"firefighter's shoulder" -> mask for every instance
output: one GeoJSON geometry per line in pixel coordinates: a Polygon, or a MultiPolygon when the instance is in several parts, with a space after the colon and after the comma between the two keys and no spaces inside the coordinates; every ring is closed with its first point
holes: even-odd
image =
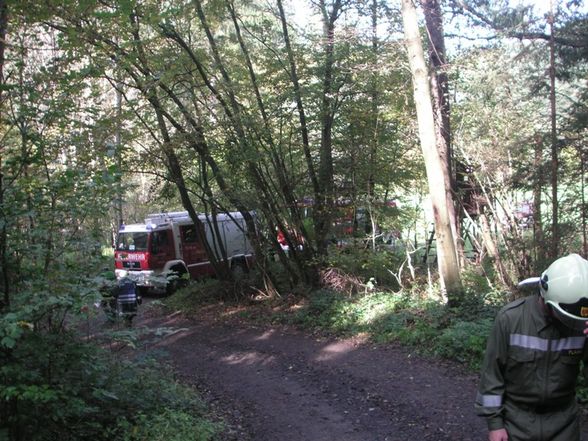
{"type": "Polygon", "coordinates": [[[523,306],[531,297],[524,297],[515,300],[502,307],[499,313],[500,314],[502,314],[512,310],[514,310],[523,306]]]}

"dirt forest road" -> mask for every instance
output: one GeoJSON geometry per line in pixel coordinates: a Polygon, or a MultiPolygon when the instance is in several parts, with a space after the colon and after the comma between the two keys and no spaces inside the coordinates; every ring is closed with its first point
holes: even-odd
{"type": "Polygon", "coordinates": [[[186,321],[178,315],[145,314],[138,318],[136,327],[169,328],[169,335],[148,345],[146,350],[156,352],[175,366],[183,380],[196,385],[215,411],[229,423],[229,432],[223,436],[222,441],[334,441],[487,440],[484,422],[474,414],[473,409],[477,378],[452,363],[435,362],[415,355],[405,349],[388,345],[377,347],[358,338],[340,340],[311,336],[300,331],[281,327],[256,327],[233,320],[221,321],[206,314],[186,321]]]}

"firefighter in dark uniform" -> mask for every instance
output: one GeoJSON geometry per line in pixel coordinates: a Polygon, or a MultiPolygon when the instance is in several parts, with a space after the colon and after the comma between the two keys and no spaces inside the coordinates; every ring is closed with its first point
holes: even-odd
{"type": "Polygon", "coordinates": [[[499,312],[488,340],[475,407],[478,414],[487,420],[490,441],[580,441],[580,432],[575,390],[581,361],[584,361],[584,375],[588,375],[588,348],[585,335],[588,316],[588,261],[576,254],[571,254],[552,263],[542,276],[524,281],[520,285],[535,285],[539,294],[532,295],[510,303],[499,312]]]}

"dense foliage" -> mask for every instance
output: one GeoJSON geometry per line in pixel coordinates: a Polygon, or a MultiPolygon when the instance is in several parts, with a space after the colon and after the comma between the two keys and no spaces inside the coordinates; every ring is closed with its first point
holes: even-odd
{"type": "Polygon", "coordinates": [[[157,439],[208,440],[221,428],[205,420],[205,408],[194,392],[174,381],[170,372],[149,363],[135,364],[97,349],[94,344],[82,343],[73,335],[66,333],[37,333],[26,329],[9,355],[5,349],[0,356],[2,363],[0,378],[0,413],[2,420],[0,427],[0,439],[53,440],[57,439],[72,440],[88,439],[103,440],[153,440],[157,439]]]}

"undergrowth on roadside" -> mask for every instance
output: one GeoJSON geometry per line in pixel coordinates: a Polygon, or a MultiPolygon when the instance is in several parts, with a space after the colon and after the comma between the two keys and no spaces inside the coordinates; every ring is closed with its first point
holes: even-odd
{"type": "Polygon", "coordinates": [[[391,268],[400,264],[398,256],[393,260],[388,253],[370,253],[363,249],[356,252],[341,252],[332,257],[333,273],[339,278],[349,274],[353,285],[357,285],[357,280],[363,280],[363,288],[342,291],[335,288],[347,285],[340,280],[323,288],[307,293],[296,308],[278,308],[276,304],[292,303],[291,299],[285,298],[272,300],[273,307],[266,314],[244,313],[257,320],[288,324],[340,336],[367,335],[375,342],[383,343],[394,341],[413,348],[425,354],[456,360],[475,370],[479,369],[485,351],[486,341],[498,309],[508,301],[510,295],[494,288],[480,269],[471,269],[463,273],[466,301],[458,308],[448,308],[440,299],[438,287],[430,283],[416,267],[413,279],[404,281],[402,289],[398,285],[399,279],[390,276],[402,274],[400,270],[391,268]]]}
{"type": "MultiPolygon", "coordinates": [[[[340,336],[367,335],[377,343],[397,342],[414,348],[422,353],[458,361],[473,369],[478,369],[484,354],[486,343],[496,312],[507,300],[507,296],[491,288],[483,278],[475,274],[469,274],[464,278],[466,286],[466,300],[460,308],[448,308],[439,298],[430,296],[438,290],[425,282],[415,283],[406,288],[394,291],[376,284],[365,284],[361,290],[337,291],[331,287],[308,292],[304,295],[286,294],[276,297],[253,301],[251,296],[230,293],[232,287],[215,280],[193,283],[165,300],[166,307],[172,311],[180,310],[189,315],[212,303],[225,302],[242,305],[247,302],[250,307],[239,313],[241,318],[252,321],[293,325],[315,331],[340,336]]],[[[331,271],[331,278],[345,276],[345,271],[331,271]]],[[[353,285],[357,285],[357,276],[353,274],[353,285]]],[[[351,261],[348,255],[342,254],[347,263],[351,261]]],[[[361,274],[364,279],[371,273],[366,272],[361,274]]],[[[344,286],[343,281],[333,286],[344,286]]]]}
{"type": "Polygon", "coordinates": [[[4,354],[0,357],[0,412],[4,419],[0,423],[0,439],[27,440],[79,440],[86,439],[111,441],[182,440],[209,441],[222,428],[208,419],[206,407],[195,391],[175,380],[172,371],[151,360],[132,360],[108,352],[91,343],[83,342],[75,335],[63,332],[58,335],[31,333],[20,337],[19,344],[11,352],[9,357],[4,354]]]}
{"type": "Polygon", "coordinates": [[[163,302],[166,308],[171,311],[181,311],[187,315],[190,315],[200,309],[205,305],[222,301],[233,301],[242,300],[242,298],[237,298],[232,290],[233,286],[228,284],[224,284],[215,279],[208,279],[194,282],[185,287],[180,289],[171,296],[165,299],[163,302]]]}
{"type": "Polygon", "coordinates": [[[299,308],[295,313],[281,313],[273,320],[283,323],[292,324],[333,334],[343,336],[366,334],[373,340],[380,343],[394,341],[415,348],[424,353],[455,360],[463,363],[474,370],[479,368],[485,349],[487,336],[491,328],[497,307],[480,303],[476,305],[470,304],[465,309],[449,309],[437,301],[422,299],[416,300],[403,293],[379,292],[349,296],[326,290],[312,292],[306,306],[299,308]]]}

